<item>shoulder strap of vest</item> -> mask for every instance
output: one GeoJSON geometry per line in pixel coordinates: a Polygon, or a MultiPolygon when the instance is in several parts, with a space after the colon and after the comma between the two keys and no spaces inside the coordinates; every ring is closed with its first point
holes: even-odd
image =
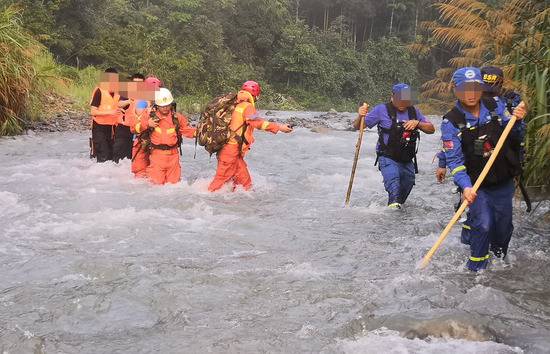
{"type": "Polygon", "coordinates": [[[494,98],[488,97],[490,98],[484,98],[483,97],[482,102],[487,109],[489,110],[491,117],[492,120],[497,120],[501,119],[497,112],[497,102],[494,98]]]}
{"type": "Polygon", "coordinates": [[[414,106],[410,106],[407,108],[408,114],[409,121],[410,120],[417,120],[417,117],[418,119],[416,108],[414,106]]]}
{"type": "Polygon", "coordinates": [[[443,118],[448,120],[449,121],[458,129],[462,131],[462,130],[466,128],[466,121],[465,114],[460,111],[457,107],[453,107],[453,109],[443,116],[443,118]]]}
{"type": "Polygon", "coordinates": [[[391,102],[385,104],[388,114],[393,123],[397,121],[397,112],[395,108],[391,102]]]}
{"type": "Polygon", "coordinates": [[[486,97],[488,98],[482,98],[482,100],[481,100],[485,107],[490,111],[495,111],[497,108],[497,103],[494,98],[490,97],[486,97]]]}
{"type": "Polygon", "coordinates": [[[175,109],[176,108],[173,108],[172,115],[172,121],[178,137],[178,141],[181,137],[180,128],[180,123],[178,118],[178,114],[175,109]]]}

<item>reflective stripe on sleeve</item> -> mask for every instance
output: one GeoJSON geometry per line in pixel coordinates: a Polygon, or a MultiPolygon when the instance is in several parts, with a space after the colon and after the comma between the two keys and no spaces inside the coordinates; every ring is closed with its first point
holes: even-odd
{"type": "Polygon", "coordinates": [[[452,170],[451,175],[453,176],[459,172],[467,170],[465,169],[467,168],[463,165],[459,166],[452,170]]]}
{"type": "Polygon", "coordinates": [[[266,130],[269,126],[269,122],[266,121],[262,123],[261,130],[266,130]]]}

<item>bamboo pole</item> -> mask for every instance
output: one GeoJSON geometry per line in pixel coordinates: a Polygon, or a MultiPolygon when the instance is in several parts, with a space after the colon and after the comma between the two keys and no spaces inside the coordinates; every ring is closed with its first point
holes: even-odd
{"type": "MultiPolygon", "coordinates": [[[[356,146],[354,161],[351,174],[349,183],[346,197],[345,206],[349,206],[352,189],[355,176],[356,169],[358,162],[364,132],[365,126],[365,116],[362,116],[360,122],[359,135],[358,140],[356,146]]],[[[367,107],[368,109],[368,104],[364,103],[367,107]]]]}
{"type": "MultiPolygon", "coordinates": [[[[509,121],[499,139],[489,159],[485,165],[480,175],[472,188],[474,192],[477,192],[491,168],[505,142],[517,119],[517,116],[512,116],[509,121]]],[[[468,201],[464,200],[461,205],[443,231],[436,242],[424,257],[419,267],[421,269],[426,268],[434,254],[439,248],[448,235],[453,226],[454,226],[468,205],[468,201]]],[[[522,101],[518,106],[523,106],[525,105],[522,101]]]]}

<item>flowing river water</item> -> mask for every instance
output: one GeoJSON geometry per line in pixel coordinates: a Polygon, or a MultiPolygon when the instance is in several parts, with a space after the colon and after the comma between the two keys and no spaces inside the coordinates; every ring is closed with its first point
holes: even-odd
{"type": "MultiPolygon", "coordinates": [[[[292,135],[257,133],[257,141],[247,160],[256,186],[253,192],[208,194],[205,190],[217,164],[201,149],[193,160],[194,142],[186,139],[182,150],[183,182],[158,188],[131,177],[128,162],[97,164],[88,159],[87,133],[36,134],[0,140],[0,353],[477,353],[550,353],[550,226],[539,217],[526,215],[522,204],[515,211],[516,228],[508,262],[494,263],[489,270],[475,275],[464,269],[469,250],[459,242],[459,226],[454,229],[426,271],[415,268],[451,217],[456,196],[451,194],[452,182],[436,184],[432,159],[440,144],[438,134],[422,137],[416,186],[402,212],[385,210],[386,194],[374,161],[375,131],[366,132],[350,207],[343,206],[358,133],[337,129],[322,129],[321,133],[298,127],[292,135]]],[[[282,120],[294,114],[276,113],[282,120]]]]}

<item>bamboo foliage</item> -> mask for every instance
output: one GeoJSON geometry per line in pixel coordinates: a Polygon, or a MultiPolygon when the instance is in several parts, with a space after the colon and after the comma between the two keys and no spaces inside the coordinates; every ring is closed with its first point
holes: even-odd
{"type": "Polygon", "coordinates": [[[449,62],[449,67],[437,71],[435,78],[423,84],[423,97],[451,100],[451,75],[458,67],[492,65],[501,67],[505,74],[505,87],[519,91],[530,108],[526,141],[527,158],[525,171],[528,183],[532,185],[547,184],[550,177],[550,117],[549,112],[550,80],[549,74],[550,58],[550,8],[537,0],[506,0],[493,7],[480,0],[446,0],[435,5],[440,14],[439,20],[423,23],[423,28],[430,33],[433,44],[416,43],[409,48],[414,52],[424,55],[435,45],[446,46],[457,53],[449,62]]]}

